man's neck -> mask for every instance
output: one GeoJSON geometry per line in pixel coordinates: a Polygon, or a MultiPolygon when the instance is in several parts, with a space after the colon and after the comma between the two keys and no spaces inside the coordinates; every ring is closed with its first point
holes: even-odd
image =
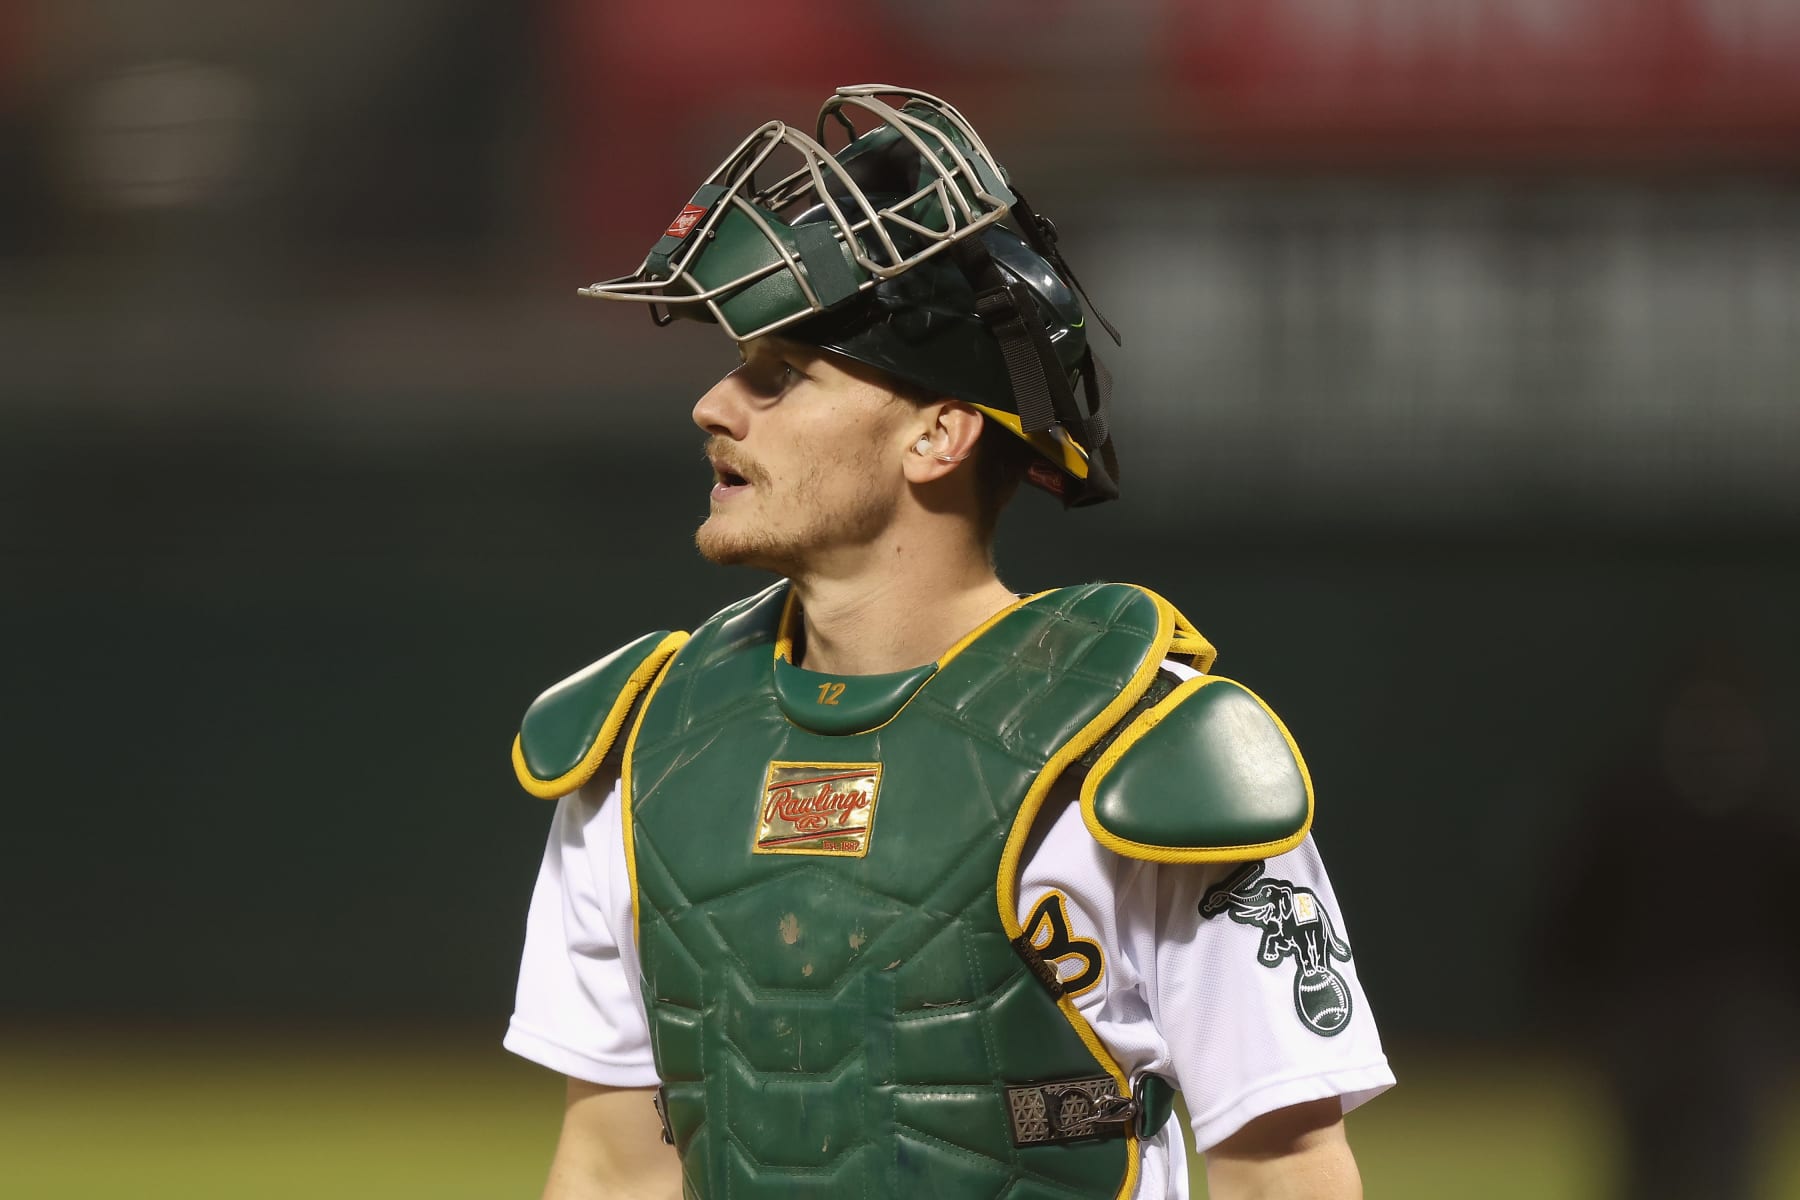
{"type": "Polygon", "coordinates": [[[999,580],[985,554],[978,559],[914,561],[899,553],[882,557],[876,566],[839,577],[822,574],[795,575],[793,582],[804,618],[800,665],[811,671],[849,675],[881,674],[914,668],[939,659],[959,639],[1017,599],[999,580]]]}

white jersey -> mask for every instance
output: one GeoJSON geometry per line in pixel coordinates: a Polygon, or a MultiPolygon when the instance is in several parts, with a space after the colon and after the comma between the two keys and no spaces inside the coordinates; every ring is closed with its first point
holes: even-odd
{"type": "MultiPolygon", "coordinates": [[[[1079,1010],[1129,1077],[1155,1072],[1178,1086],[1189,1109],[1196,1148],[1207,1150],[1262,1114],[1303,1102],[1338,1097],[1346,1112],[1394,1084],[1360,983],[1345,924],[1313,840],[1259,865],[1166,865],[1127,859],[1099,846],[1083,823],[1071,787],[1057,788],[1040,818],[1041,838],[1023,860],[1018,917],[1043,955],[1055,963],[1079,1010]]],[[[510,1050],[560,1073],[611,1087],[652,1087],[658,1084],[641,995],[617,779],[598,778],[559,801],[531,903],[514,1014],[503,1044],[510,1050]]],[[[1139,1200],[1187,1200],[1187,1161],[1173,1120],[1143,1144],[1139,1200]]],[[[1185,678],[1196,672],[1172,661],[1166,667],[1185,678]]]]}

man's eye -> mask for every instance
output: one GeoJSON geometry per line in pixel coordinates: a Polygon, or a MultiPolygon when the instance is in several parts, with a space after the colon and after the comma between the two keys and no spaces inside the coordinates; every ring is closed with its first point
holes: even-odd
{"type": "Polygon", "coordinates": [[[800,380],[801,374],[793,365],[778,359],[752,375],[758,391],[771,396],[781,394],[800,380]]]}

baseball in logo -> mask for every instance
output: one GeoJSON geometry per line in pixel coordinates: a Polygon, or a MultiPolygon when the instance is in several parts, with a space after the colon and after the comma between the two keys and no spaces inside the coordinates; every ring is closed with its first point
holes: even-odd
{"type": "Polygon", "coordinates": [[[881,763],[803,763],[771,761],[763,786],[753,853],[764,854],[796,854],[862,857],[867,854],[882,773],[881,763]]]}
{"type": "Polygon", "coordinates": [[[684,207],[665,232],[665,236],[684,239],[702,219],[706,215],[707,209],[689,203],[684,207]]]}
{"type": "Polygon", "coordinates": [[[1233,921],[1261,930],[1258,961],[1272,969],[1291,957],[1296,965],[1292,994],[1296,1012],[1305,1027],[1322,1036],[1333,1036],[1349,1024],[1353,1003],[1345,979],[1332,967],[1332,960],[1351,961],[1350,945],[1336,934],[1330,915],[1312,891],[1283,880],[1264,877],[1264,863],[1250,863],[1207,892],[1199,904],[1199,914],[1206,920],[1227,911],[1233,921]]]}

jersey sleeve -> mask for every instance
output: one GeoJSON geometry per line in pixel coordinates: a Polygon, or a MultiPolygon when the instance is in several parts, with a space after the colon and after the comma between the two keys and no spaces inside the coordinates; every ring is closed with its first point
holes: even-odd
{"type": "Polygon", "coordinates": [[[1122,931],[1125,941],[1142,947],[1151,961],[1140,963],[1142,992],[1168,1048],[1168,1068],[1186,1098],[1196,1146],[1205,1152],[1259,1116],[1290,1105],[1336,1097],[1346,1113],[1395,1083],[1361,984],[1349,931],[1312,837],[1290,852],[1259,863],[1159,867],[1145,885],[1138,919],[1151,915],[1159,927],[1153,940],[1122,931]]]}
{"type": "Polygon", "coordinates": [[[529,910],[514,1011],[503,1044],[508,1050],[560,1073],[610,1087],[642,1087],[658,1085],[646,1021],[638,991],[638,968],[631,924],[630,892],[623,845],[618,781],[598,779],[558,801],[529,910]]]}

